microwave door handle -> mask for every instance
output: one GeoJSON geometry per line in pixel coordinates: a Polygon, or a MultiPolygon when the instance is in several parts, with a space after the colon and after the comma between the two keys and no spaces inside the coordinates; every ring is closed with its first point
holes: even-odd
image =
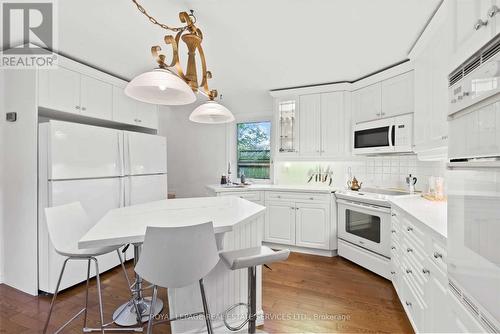
{"type": "Polygon", "coordinates": [[[389,126],[388,138],[389,146],[389,147],[393,147],[394,146],[393,139],[393,133],[395,126],[396,125],[393,125],[389,126]]]}

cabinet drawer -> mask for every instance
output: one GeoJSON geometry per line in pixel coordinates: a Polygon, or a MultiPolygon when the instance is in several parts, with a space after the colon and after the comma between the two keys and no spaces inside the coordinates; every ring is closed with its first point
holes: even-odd
{"type": "Polygon", "coordinates": [[[306,193],[294,192],[266,192],[266,201],[269,200],[274,201],[278,200],[282,200],[291,201],[289,200],[305,202],[311,201],[324,202],[330,202],[330,195],[328,194],[306,193]]]}
{"type": "Polygon", "coordinates": [[[262,195],[260,191],[251,191],[249,192],[226,192],[220,193],[219,197],[220,196],[234,196],[238,197],[254,202],[260,202],[261,200],[261,195],[262,195]]]}
{"type": "Polygon", "coordinates": [[[408,219],[408,218],[404,217],[402,227],[405,238],[410,238],[415,244],[424,249],[425,249],[425,243],[426,237],[422,229],[408,219]]]}

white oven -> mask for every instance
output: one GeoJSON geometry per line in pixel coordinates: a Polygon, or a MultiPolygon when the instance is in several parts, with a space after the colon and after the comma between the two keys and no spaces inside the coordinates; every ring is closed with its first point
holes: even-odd
{"type": "Polygon", "coordinates": [[[413,118],[412,114],[405,115],[372,121],[356,124],[353,128],[353,154],[359,154],[401,153],[412,151],[413,135],[413,118]]]}
{"type": "Polygon", "coordinates": [[[356,202],[343,199],[337,199],[338,209],[338,237],[343,240],[369,250],[385,257],[390,258],[390,241],[391,235],[390,231],[391,221],[391,217],[390,208],[360,202],[356,202]]]}

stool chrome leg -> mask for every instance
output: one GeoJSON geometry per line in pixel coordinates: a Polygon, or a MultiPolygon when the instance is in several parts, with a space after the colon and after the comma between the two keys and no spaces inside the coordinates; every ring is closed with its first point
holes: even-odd
{"type": "Polygon", "coordinates": [[[248,267],[248,296],[249,310],[248,333],[256,333],[256,319],[257,315],[256,304],[256,273],[257,271],[255,266],[251,267],[248,267]]]}
{"type": "Polygon", "coordinates": [[[87,264],[87,270],[86,289],[86,293],[85,300],[84,323],[83,328],[87,328],[87,327],[88,301],[89,284],[90,278],[90,269],[91,261],[92,260],[88,259],[87,264]]]}
{"type": "Polygon", "coordinates": [[[97,289],[99,305],[100,325],[100,327],[102,334],[104,334],[104,321],[103,310],[102,299],[100,281],[100,276],[99,272],[98,261],[95,257],[91,259],[95,262],[96,273],[97,289]]]}
{"type": "Polygon", "coordinates": [[[156,303],[157,299],[157,293],[158,287],[155,285],[154,284],[153,291],[151,306],[149,314],[148,325],[147,330],[147,334],[152,334],[153,318],[154,313],[155,315],[155,309],[154,307],[156,303]]]}
{"type": "Polygon", "coordinates": [[[203,279],[200,279],[199,282],[200,290],[201,294],[205,320],[208,334],[212,334],[213,330],[211,322],[211,318],[205,292],[203,279]]]}
{"type": "Polygon", "coordinates": [[[55,302],[58,292],[59,288],[63,275],[66,265],[70,258],[66,258],[64,262],[61,270],[53,297],[51,303],[48,316],[47,317],[44,327],[43,332],[45,334],[47,331],[48,325],[50,321],[51,316],[55,302]]]}

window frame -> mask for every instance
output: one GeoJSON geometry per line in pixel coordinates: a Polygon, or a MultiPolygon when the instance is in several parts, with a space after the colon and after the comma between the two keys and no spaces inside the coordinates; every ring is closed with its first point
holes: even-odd
{"type": "Polygon", "coordinates": [[[272,133],[273,126],[273,122],[270,120],[241,120],[235,121],[235,143],[236,161],[235,168],[236,166],[236,171],[235,175],[238,181],[240,178],[239,173],[238,154],[238,139],[239,141],[238,134],[239,136],[238,129],[238,125],[241,124],[264,123],[269,123],[269,140],[270,144],[269,149],[269,178],[252,178],[245,176],[247,180],[253,183],[267,183],[271,181],[272,177],[273,149],[272,141],[273,131],[272,133]]]}

